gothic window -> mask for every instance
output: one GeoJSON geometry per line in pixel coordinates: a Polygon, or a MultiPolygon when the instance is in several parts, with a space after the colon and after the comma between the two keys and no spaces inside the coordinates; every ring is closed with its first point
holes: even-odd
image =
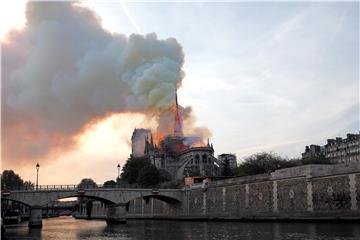
{"type": "Polygon", "coordinates": [[[202,158],[203,163],[205,163],[206,165],[207,161],[207,156],[208,155],[204,154],[203,153],[202,158]]]}

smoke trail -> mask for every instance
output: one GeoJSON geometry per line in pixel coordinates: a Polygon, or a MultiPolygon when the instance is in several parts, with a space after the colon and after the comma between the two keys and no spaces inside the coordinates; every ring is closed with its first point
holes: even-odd
{"type": "Polygon", "coordinates": [[[121,5],[123,10],[127,16],[129,20],[136,30],[138,34],[142,34],[142,33],[139,26],[135,20],[127,7],[125,2],[121,1],[121,5]]]}
{"type": "Polygon", "coordinates": [[[127,37],[120,34],[112,34],[101,28],[100,19],[91,10],[70,2],[28,2],[26,12],[26,26],[23,30],[11,32],[2,44],[2,133],[3,145],[2,160],[7,162],[42,158],[48,154],[60,151],[73,145],[74,137],[95,121],[115,112],[140,112],[151,117],[158,116],[159,126],[164,119],[163,113],[169,112],[174,102],[174,89],[180,86],[184,73],[182,69],[184,58],[182,48],[175,38],[159,40],[155,34],[142,35],[134,34],[127,37]]]}

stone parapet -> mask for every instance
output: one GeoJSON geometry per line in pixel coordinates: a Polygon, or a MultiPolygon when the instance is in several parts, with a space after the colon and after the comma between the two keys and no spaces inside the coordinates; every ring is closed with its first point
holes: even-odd
{"type": "Polygon", "coordinates": [[[164,203],[156,199],[146,202],[140,199],[129,203],[128,218],[154,218],[177,219],[200,219],[265,220],[282,220],[286,219],[301,220],[360,220],[360,169],[358,164],[349,165],[339,164],[337,165],[310,165],[278,170],[271,174],[267,174],[213,181],[206,187],[192,189],[188,188],[183,191],[185,195],[181,204],[176,208],[169,204],[164,203]]]}
{"type": "Polygon", "coordinates": [[[335,175],[342,174],[347,174],[356,172],[360,172],[360,162],[354,162],[347,164],[313,164],[307,165],[288,168],[282,169],[277,170],[271,173],[271,179],[276,180],[274,179],[279,179],[299,177],[305,177],[310,178],[315,177],[335,175]]]}

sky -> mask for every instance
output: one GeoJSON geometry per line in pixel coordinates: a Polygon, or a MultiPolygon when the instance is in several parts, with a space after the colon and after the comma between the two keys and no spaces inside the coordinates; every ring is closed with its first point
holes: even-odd
{"type": "MultiPolygon", "coordinates": [[[[286,157],[299,157],[307,145],[314,144],[325,145],[327,139],[359,132],[359,2],[268,2],[264,3],[234,2],[221,3],[215,2],[137,2],[89,1],[82,4],[92,9],[101,19],[103,27],[111,33],[134,34],[156,33],[159,39],[175,38],[182,46],[185,57],[183,69],[185,75],[178,93],[179,103],[184,106],[191,106],[198,126],[206,126],[210,131],[216,155],[223,153],[236,153],[239,163],[245,157],[261,151],[272,151],[286,157]]],[[[40,162],[40,184],[73,184],[88,176],[99,183],[116,178],[118,162],[123,166],[130,153],[129,141],[134,127],[146,127],[149,123],[139,114],[114,114],[98,122],[77,137],[78,146],[58,155],[49,161],[34,158],[23,164],[1,162],[3,169],[12,168],[26,180],[35,181],[35,163],[40,162]]],[[[6,33],[10,28],[24,28],[24,2],[2,1],[1,6],[1,38],[6,40],[6,33]]]]}

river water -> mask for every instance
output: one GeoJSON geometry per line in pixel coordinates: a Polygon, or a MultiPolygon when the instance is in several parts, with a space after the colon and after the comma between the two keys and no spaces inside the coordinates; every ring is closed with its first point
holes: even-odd
{"type": "Polygon", "coordinates": [[[210,240],[228,240],[233,239],[256,240],[324,240],[360,240],[360,224],[338,223],[296,223],[254,222],[212,222],[184,221],[142,220],[129,220],[127,224],[121,225],[107,225],[105,221],[97,220],[77,220],[71,217],[60,217],[58,218],[43,219],[43,229],[28,229],[27,222],[16,225],[6,226],[6,235],[8,239],[30,240],[34,239],[51,240],[73,240],[77,239],[100,240],[132,240],[139,239],[160,240],[164,239],[175,240],[195,240],[199,239],[210,240]]]}

